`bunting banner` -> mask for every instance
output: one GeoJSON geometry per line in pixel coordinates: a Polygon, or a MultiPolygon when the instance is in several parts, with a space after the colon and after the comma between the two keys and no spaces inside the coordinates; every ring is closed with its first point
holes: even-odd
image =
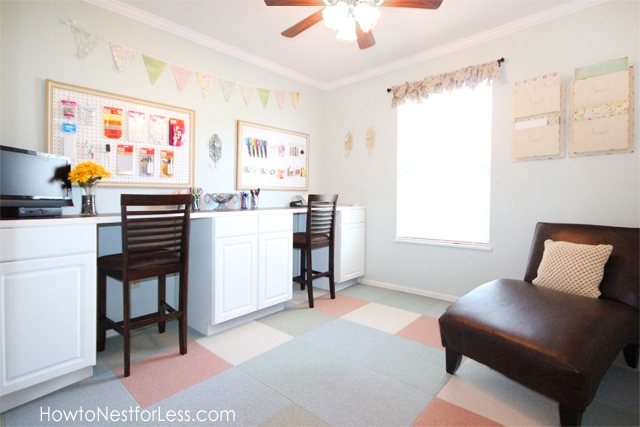
{"type": "Polygon", "coordinates": [[[142,56],[152,85],[156,82],[158,78],[166,66],[165,62],[148,56],[143,54],[142,56]]]}
{"type": "Polygon", "coordinates": [[[240,85],[240,89],[243,97],[247,106],[249,107],[252,96],[254,87],[249,85],[241,84],[240,85]]]}
{"type": "Polygon", "coordinates": [[[202,73],[197,73],[197,75],[198,81],[202,91],[203,95],[206,99],[209,97],[211,88],[211,82],[216,78],[211,76],[200,74],[202,73]]]}
{"type": "MultiPolygon", "coordinates": [[[[74,21],[62,22],[69,26],[75,41],[78,58],[85,58],[103,40],[108,42],[116,65],[119,71],[125,71],[138,53],[142,56],[151,84],[154,85],[168,63],[149,56],[128,47],[94,35],[76,26],[74,21]]],[[[222,80],[215,77],[196,72],[199,85],[205,98],[209,97],[213,80],[218,80],[226,102],[230,102],[235,85],[239,85],[245,103],[249,107],[254,89],[259,95],[263,108],[266,108],[272,91],[280,108],[284,109],[286,93],[284,90],[272,90],[265,88],[257,88],[251,85],[222,80]]],[[[175,64],[171,64],[174,76],[180,91],[184,91],[194,71],[185,68],[175,64]]],[[[289,92],[293,106],[297,109],[299,101],[300,92],[289,92]]]]}
{"type": "Polygon", "coordinates": [[[226,101],[228,102],[230,101],[233,90],[234,89],[236,84],[234,82],[230,82],[225,80],[219,80],[222,92],[226,101]]]}
{"type": "Polygon", "coordinates": [[[292,103],[297,111],[298,108],[299,96],[301,94],[298,92],[290,92],[290,95],[292,103]]]}
{"type": "Polygon", "coordinates": [[[179,66],[174,64],[171,65],[173,71],[176,82],[181,92],[183,92],[189,81],[192,75],[192,71],[179,66]]]}
{"type": "Polygon", "coordinates": [[[281,90],[274,90],[274,95],[281,110],[282,109],[284,108],[285,98],[285,91],[281,90]]]}
{"type": "Polygon", "coordinates": [[[113,42],[109,42],[114,60],[119,71],[124,71],[132,60],[137,52],[125,46],[117,44],[113,42]]]}
{"type": "Polygon", "coordinates": [[[266,109],[269,98],[271,91],[271,90],[263,88],[256,88],[256,90],[262,103],[264,109],[265,108],[266,109]]]}
{"type": "Polygon", "coordinates": [[[97,45],[102,40],[98,37],[96,37],[89,33],[73,25],[70,25],[71,30],[75,40],[77,53],[79,58],[85,58],[97,45]]]}

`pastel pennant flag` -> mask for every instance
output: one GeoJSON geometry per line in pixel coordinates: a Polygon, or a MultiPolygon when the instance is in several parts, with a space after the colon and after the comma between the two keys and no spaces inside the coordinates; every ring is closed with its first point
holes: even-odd
{"type": "Polygon", "coordinates": [[[209,97],[210,93],[211,86],[211,82],[216,78],[211,76],[200,74],[202,73],[197,73],[197,78],[205,99],[209,97]]]}
{"type": "Polygon", "coordinates": [[[120,71],[124,71],[132,60],[137,52],[125,46],[121,45],[115,43],[110,41],[110,45],[114,60],[117,66],[120,71]]]}
{"type": "Polygon", "coordinates": [[[274,90],[274,95],[281,110],[282,109],[284,108],[285,96],[285,91],[281,90],[274,90]]]}
{"type": "Polygon", "coordinates": [[[155,83],[167,64],[163,61],[147,56],[143,54],[142,56],[151,82],[152,84],[156,84],[155,83]]]}
{"type": "Polygon", "coordinates": [[[85,31],[80,29],[76,26],[70,25],[71,30],[75,40],[76,44],[77,53],[80,58],[86,57],[95,47],[99,43],[101,39],[85,31]]]}
{"type": "Polygon", "coordinates": [[[235,83],[224,80],[219,80],[220,84],[224,97],[227,102],[229,102],[234,88],[235,88],[235,83]]]}
{"type": "Polygon", "coordinates": [[[250,105],[250,103],[252,96],[254,87],[248,85],[240,84],[240,89],[243,97],[245,101],[246,105],[250,105]]]}
{"type": "Polygon", "coordinates": [[[271,91],[272,90],[262,88],[256,88],[256,92],[257,91],[263,106],[266,110],[267,105],[271,91]]]}
{"type": "Polygon", "coordinates": [[[192,71],[179,66],[174,64],[171,65],[177,85],[182,92],[187,85],[192,75],[192,71]]]}
{"type": "Polygon", "coordinates": [[[292,103],[296,109],[297,111],[299,99],[300,93],[298,92],[290,92],[290,95],[292,103]]]}

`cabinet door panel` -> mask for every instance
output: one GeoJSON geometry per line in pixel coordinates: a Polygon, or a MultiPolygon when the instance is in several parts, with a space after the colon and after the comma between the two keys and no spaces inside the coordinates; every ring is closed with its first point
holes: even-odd
{"type": "Polygon", "coordinates": [[[260,255],[259,265],[258,300],[258,307],[259,309],[290,300],[292,296],[292,233],[288,231],[284,232],[261,234],[259,251],[260,255]]]}
{"type": "Polygon", "coordinates": [[[359,277],[364,276],[365,272],[365,223],[354,223],[350,224],[342,224],[339,232],[337,236],[336,249],[336,282],[340,283],[352,279],[359,277]]]}
{"type": "Polygon", "coordinates": [[[214,310],[213,323],[216,324],[255,311],[257,306],[256,292],[257,284],[257,235],[215,239],[214,270],[214,310]]]}
{"type": "Polygon", "coordinates": [[[95,253],[89,254],[46,259],[21,261],[0,264],[0,332],[0,346],[4,368],[0,382],[0,396],[95,364],[95,316],[96,304],[95,275],[95,253]]]}

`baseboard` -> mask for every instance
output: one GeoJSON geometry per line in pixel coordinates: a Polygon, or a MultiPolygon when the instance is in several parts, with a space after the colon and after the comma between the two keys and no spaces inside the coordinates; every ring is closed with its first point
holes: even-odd
{"type": "Polygon", "coordinates": [[[365,278],[360,279],[359,283],[360,283],[376,287],[394,290],[412,294],[419,295],[450,302],[454,302],[459,298],[452,295],[443,294],[415,288],[402,286],[400,285],[372,280],[365,278]]]}

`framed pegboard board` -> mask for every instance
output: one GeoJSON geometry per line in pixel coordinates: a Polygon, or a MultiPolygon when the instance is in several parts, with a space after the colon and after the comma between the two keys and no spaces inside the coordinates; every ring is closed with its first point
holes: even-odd
{"type": "Polygon", "coordinates": [[[281,190],[295,190],[308,191],[309,135],[301,133],[246,122],[238,120],[237,127],[237,161],[236,186],[238,190],[254,189],[281,190]]]}
{"type": "Polygon", "coordinates": [[[91,160],[104,166],[111,174],[111,178],[100,181],[102,186],[163,187],[172,188],[193,186],[195,111],[182,108],[47,80],[46,85],[46,130],[47,152],[70,157],[74,166],[83,161],[91,160]]]}

